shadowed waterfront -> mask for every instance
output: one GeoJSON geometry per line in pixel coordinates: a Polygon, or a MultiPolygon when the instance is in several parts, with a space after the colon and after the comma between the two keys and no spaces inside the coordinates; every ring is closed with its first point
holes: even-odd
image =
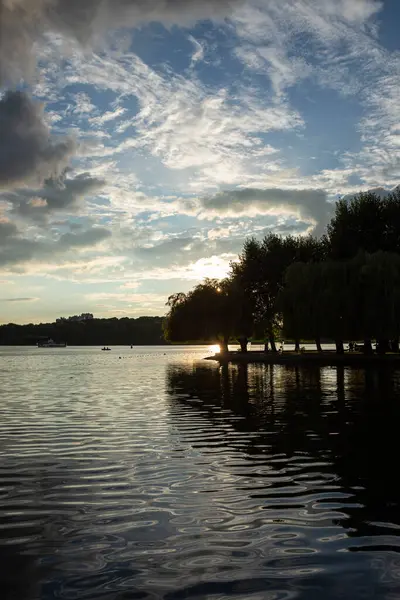
{"type": "MultiPolygon", "coordinates": [[[[264,518],[273,527],[278,525],[282,529],[283,551],[279,553],[280,541],[266,552],[278,556],[280,568],[297,566],[304,571],[304,583],[311,588],[304,597],[321,597],[316,590],[312,596],[312,581],[321,582],[326,597],[388,597],[389,591],[400,590],[399,530],[400,522],[398,485],[393,473],[393,460],[397,453],[397,435],[400,412],[399,401],[400,374],[389,369],[371,370],[355,370],[340,368],[302,368],[267,365],[241,365],[211,369],[199,364],[192,368],[169,367],[169,383],[173,394],[180,397],[179,401],[204,415],[219,431],[219,446],[245,452],[248,472],[240,473],[249,480],[248,499],[265,510],[264,518]],[[240,439],[224,434],[218,427],[221,421],[228,422],[240,439]],[[339,582],[332,583],[331,575],[338,571],[344,572],[339,582]],[[301,549],[300,538],[306,547],[301,549]]],[[[302,589],[303,576],[299,576],[298,590],[302,589]]]]}

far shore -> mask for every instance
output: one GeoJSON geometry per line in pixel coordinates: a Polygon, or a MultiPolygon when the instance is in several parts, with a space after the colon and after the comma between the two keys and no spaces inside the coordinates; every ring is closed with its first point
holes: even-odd
{"type": "Polygon", "coordinates": [[[205,360],[213,360],[223,364],[227,363],[242,364],[253,363],[276,364],[283,364],[295,366],[306,364],[313,364],[321,366],[334,366],[338,365],[349,366],[357,365],[361,366],[375,364],[396,364],[400,365],[400,354],[390,353],[382,355],[376,353],[368,355],[358,352],[345,352],[345,354],[337,354],[334,350],[330,351],[328,350],[321,353],[315,351],[300,353],[290,351],[281,353],[250,351],[244,353],[237,351],[230,351],[227,353],[217,353],[212,356],[205,357],[205,360]]]}

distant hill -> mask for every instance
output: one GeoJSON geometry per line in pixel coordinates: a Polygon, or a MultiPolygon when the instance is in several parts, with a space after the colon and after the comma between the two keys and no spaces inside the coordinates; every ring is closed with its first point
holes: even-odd
{"type": "Polygon", "coordinates": [[[54,323],[29,324],[23,325],[10,324],[0,325],[0,345],[36,345],[38,341],[51,338],[56,342],[65,342],[70,345],[153,345],[166,344],[163,335],[162,325],[163,317],[147,317],[127,318],[92,319],[80,322],[74,321],[66,321],[54,323]]]}

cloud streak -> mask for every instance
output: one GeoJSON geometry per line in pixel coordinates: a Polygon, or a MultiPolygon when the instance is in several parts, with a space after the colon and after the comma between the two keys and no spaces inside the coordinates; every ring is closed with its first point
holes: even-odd
{"type": "Polygon", "coordinates": [[[327,199],[326,193],[322,190],[304,189],[259,189],[248,188],[225,191],[201,199],[200,204],[206,216],[223,217],[237,217],[273,214],[291,213],[302,219],[314,224],[314,234],[318,235],[322,234],[332,212],[332,205],[327,199]]]}
{"type": "Polygon", "coordinates": [[[38,298],[34,297],[18,297],[14,298],[0,298],[0,302],[7,303],[33,302],[38,300],[38,298]]]}

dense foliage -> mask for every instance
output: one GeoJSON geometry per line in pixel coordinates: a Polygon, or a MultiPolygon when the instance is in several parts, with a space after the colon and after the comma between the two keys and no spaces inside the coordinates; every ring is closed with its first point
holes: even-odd
{"type": "Polygon", "coordinates": [[[159,317],[140,317],[135,319],[129,318],[94,319],[81,322],[67,321],[59,323],[30,324],[24,325],[9,324],[0,326],[0,345],[33,345],[40,341],[50,338],[57,342],[65,342],[69,345],[128,345],[132,344],[139,345],[155,345],[165,343],[163,335],[162,324],[163,319],[159,317]]]}
{"type": "Polygon", "coordinates": [[[237,339],[245,351],[249,337],[264,338],[276,352],[275,338],[277,333],[294,340],[298,349],[302,339],[314,339],[320,351],[322,338],[334,341],[338,352],[344,352],[343,340],[363,340],[364,352],[372,352],[371,340],[377,340],[379,351],[397,350],[400,333],[400,187],[383,199],[371,192],[359,194],[349,201],[341,200],[336,204],[334,213],[325,235],[318,239],[311,236],[283,237],[271,234],[260,241],[254,238],[247,239],[238,261],[232,263],[230,276],[224,281],[206,280],[187,294],[176,294],[168,299],[169,310],[165,326],[166,338],[175,341],[203,339],[219,341],[224,351],[230,339],[237,339]]]}
{"type": "Polygon", "coordinates": [[[169,307],[169,313],[165,323],[165,336],[167,340],[179,342],[201,340],[205,341],[218,340],[222,348],[226,350],[230,338],[235,337],[240,340],[249,336],[253,328],[253,321],[248,298],[242,289],[233,278],[220,281],[213,279],[206,279],[203,283],[198,285],[187,294],[180,293],[170,296],[167,303],[169,307]]]}

